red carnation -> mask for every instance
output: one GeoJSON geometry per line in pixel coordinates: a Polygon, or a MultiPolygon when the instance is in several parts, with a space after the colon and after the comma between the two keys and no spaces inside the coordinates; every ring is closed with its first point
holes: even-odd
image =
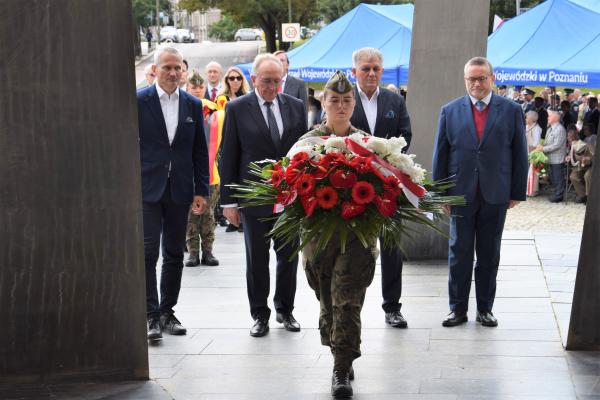
{"type": "Polygon", "coordinates": [[[341,208],[341,217],[344,219],[350,219],[354,217],[363,213],[364,213],[366,207],[362,204],[358,204],[351,202],[343,202],[341,208]]]}
{"type": "Polygon", "coordinates": [[[301,197],[301,203],[305,211],[305,213],[307,217],[311,217],[317,205],[317,199],[315,195],[314,194],[310,194],[310,195],[301,197]]]}
{"type": "Polygon", "coordinates": [[[319,189],[316,192],[317,201],[320,207],[324,209],[330,209],[334,207],[337,203],[339,197],[337,191],[331,187],[327,186],[319,189]]]}
{"type": "Polygon", "coordinates": [[[385,192],[388,192],[394,195],[394,196],[398,196],[402,191],[399,180],[394,176],[388,176],[384,178],[383,183],[384,183],[383,188],[385,192]]]}
{"type": "Polygon", "coordinates": [[[273,170],[273,172],[271,176],[271,180],[272,186],[276,188],[279,187],[285,177],[283,170],[279,169],[277,170],[273,170]]]}
{"type": "Polygon", "coordinates": [[[357,180],[357,176],[353,172],[345,171],[340,169],[336,169],[330,176],[329,179],[332,185],[337,188],[351,188],[356,184],[357,180]]]}
{"type": "Polygon", "coordinates": [[[375,190],[372,184],[368,182],[364,181],[358,181],[352,188],[352,198],[355,203],[360,204],[366,204],[370,202],[374,199],[375,195],[375,190]]]}
{"type": "Polygon", "coordinates": [[[308,153],[302,151],[297,153],[292,156],[291,161],[292,164],[302,164],[306,162],[310,159],[310,157],[308,153]]]}
{"type": "Polygon", "coordinates": [[[315,180],[311,175],[307,174],[303,174],[296,180],[295,186],[298,192],[302,196],[307,195],[313,191],[315,187],[315,180]]]}
{"type": "Polygon", "coordinates": [[[285,174],[285,178],[289,186],[293,186],[298,178],[303,174],[304,170],[302,169],[297,168],[290,165],[286,170],[285,174]]]}
{"type": "Polygon", "coordinates": [[[372,171],[372,165],[371,167],[372,157],[366,157],[356,156],[350,161],[350,165],[360,173],[367,173],[372,171]]]}
{"type": "Polygon", "coordinates": [[[277,194],[277,202],[281,205],[286,206],[292,203],[296,199],[297,195],[297,194],[296,190],[291,189],[293,190],[283,190],[278,193],[277,194]]]}
{"type": "Polygon", "coordinates": [[[396,196],[389,193],[385,193],[381,196],[375,196],[374,202],[380,214],[385,217],[390,217],[395,213],[397,205],[396,204],[396,196]]]}

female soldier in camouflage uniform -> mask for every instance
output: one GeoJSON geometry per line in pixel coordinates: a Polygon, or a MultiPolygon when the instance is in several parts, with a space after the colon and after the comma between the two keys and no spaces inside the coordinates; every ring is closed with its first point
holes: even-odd
{"type": "MultiPolygon", "coordinates": [[[[371,284],[374,275],[377,255],[376,238],[372,237],[367,248],[350,232],[348,238],[344,254],[341,253],[337,232],[323,251],[317,254],[315,250],[316,242],[308,243],[303,250],[304,266],[308,282],[320,303],[320,311],[319,326],[322,344],[331,348],[334,359],[334,364],[331,390],[334,397],[352,397],[352,389],[350,382],[354,377],[352,361],[360,356],[360,341],[361,325],[360,314],[364,301],[367,287],[371,284]]],[[[302,138],[313,136],[345,136],[358,132],[369,135],[351,126],[350,121],[356,102],[352,85],[343,72],[337,71],[326,85],[323,96],[323,103],[327,117],[326,122],[320,127],[305,134],[302,138]]]]}

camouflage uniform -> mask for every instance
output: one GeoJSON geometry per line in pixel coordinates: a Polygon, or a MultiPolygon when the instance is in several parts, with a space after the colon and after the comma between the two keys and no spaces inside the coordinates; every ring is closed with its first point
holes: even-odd
{"type": "Polygon", "coordinates": [[[303,250],[304,266],[309,285],[315,292],[317,298],[320,302],[320,311],[319,326],[322,344],[331,348],[334,359],[334,370],[349,370],[353,360],[360,357],[361,329],[360,313],[363,305],[367,288],[373,280],[378,252],[376,245],[376,237],[369,241],[369,245],[366,249],[353,233],[349,233],[344,254],[341,254],[338,233],[335,233],[327,246],[321,253],[315,255],[314,249],[317,241],[309,242],[303,250]]]}
{"type": "Polygon", "coordinates": [[[194,253],[198,254],[200,249],[200,237],[201,239],[201,248],[203,253],[208,253],[212,254],[213,245],[215,238],[215,224],[214,210],[219,198],[219,185],[211,185],[207,207],[204,213],[200,215],[193,214],[191,208],[188,215],[188,220],[186,232],[186,245],[189,253],[194,253]]]}

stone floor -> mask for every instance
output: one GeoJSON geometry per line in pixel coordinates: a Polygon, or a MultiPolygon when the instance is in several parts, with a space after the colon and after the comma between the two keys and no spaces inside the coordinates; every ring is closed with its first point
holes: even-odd
{"type": "MultiPolygon", "coordinates": [[[[402,312],[410,324],[406,330],[388,328],[383,319],[379,271],[368,291],[363,313],[363,356],[355,362],[356,379],[353,384],[356,400],[535,400],[600,399],[600,354],[589,352],[565,352],[562,343],[566,338],[582,225],[564,231],[552,218],[562,218],[562,214],[583,215],[584,207],[570,203],[558,205],[542,224],[533,201],[510,211],[504,236],[495,313],[499,320],[499,328],[485,328],[475,323],[473,302],[467,325],[444,329],[440,323],[447,311],[447,268],[444,262],[405,263],[402,312]]],[[[243,238],[239,233],[226,233],[218,227],[215,254],[222,263],[217,267],[185,268],[180,300],[175,312],[189,330],[188,336],[166,336],[161,343],[149,346],[151,381],[115,384],[61,385],[41,388],[15,387],[0,394],[0,399],[133,400],[196,400],[329,399],[332,360],[327,348],[320,345],[317,327],[318,304],[300,268],[294,315],[302,325],[302,332],[289,333],[272,319],[270,334],[263,338],[251,338],[247,332],[251,324],[246,296],[243,238]]],[[[540,207],[554,206],[536,199],[540,207]]]]}

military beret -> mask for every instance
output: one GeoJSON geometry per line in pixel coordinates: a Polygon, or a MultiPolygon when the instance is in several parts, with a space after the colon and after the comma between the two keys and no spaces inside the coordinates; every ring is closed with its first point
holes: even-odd
{"type": "Polygon", "coordinates": [[[204,84],[204,80],[200,74],[195,70],[193,70],[187,81],[190,84],[194,86],[200,86],[204,84]]]}
{"type": "Polygon", "coordinates": [[[515,85],[514,88],[515,91],[517,91],[521,92],[523,86],[519,85],[515,85]]]}
{"type": "Polygon", "coordinates": [[[328,89],[340,94],[344,94],[349,92],[353,90],[353,85],[348,79],[345,73],[338,70],[331,77],[327,82],[324,89],[328,89]]]}
{"type": "Polygon", "coordinates": [[[572,94],[574,91],[574,89],[569,88],[565,88],[564,91],[565,94],[572,94]]]}
{"type": "Polygon", "coordinates": [[[531,96],[535,95],[536,92],[529,88],[524,88],[523,91],[524,94],[531,95],[531,96]]]}
{"type": "Polygon", "coordinates": [[[499,84],[498,89],[507,89],[507,86],[505,85],[500,85],[499,84]]]}

